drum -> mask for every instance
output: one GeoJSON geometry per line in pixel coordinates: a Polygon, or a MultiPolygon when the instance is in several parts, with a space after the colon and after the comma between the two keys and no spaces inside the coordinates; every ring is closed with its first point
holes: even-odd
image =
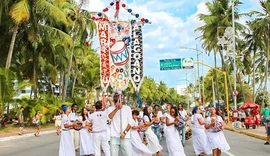
{"type": "Polygon", "coordinates": [[[190,126],[188,125],[186,126],[185,139],[188,140],[191,138],[192,138],[192,131],[190,126]]]}
{"type": "Polygon", "coordinates": [[[222,130],[222,122],[216,122],[215,126],[213,128],[215,132],[218,132],[222,130]]]}

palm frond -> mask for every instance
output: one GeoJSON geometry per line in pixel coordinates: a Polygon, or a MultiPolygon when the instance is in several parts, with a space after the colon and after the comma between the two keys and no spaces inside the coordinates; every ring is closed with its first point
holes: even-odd
{"type": "Polygon", "coordinates": [[[28,1],[29,0],[21,0],[17,3],[16,3],[11,7],[10,12],[10,16],[14,19],[15,23],[19,24],[25,21],[28,21],[30,17],[30,7],[28,1]]]}

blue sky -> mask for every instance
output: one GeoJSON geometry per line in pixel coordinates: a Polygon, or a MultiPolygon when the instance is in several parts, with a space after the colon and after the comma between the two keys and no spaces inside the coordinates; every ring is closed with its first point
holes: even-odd
{"type": "MultiPolygon", "coordinates": [[[[186,71],[182,70],[172,71],[159,71],[159,60],[161,59],[194,57],[196,61],[196,51],[179,49],[182,47],[196,48],[196,43],[199,50],[204,51],[201,47],[201,42],[195,39],[201,34],[198,32],[194,33],[194,29],[204,24],[198,20],[197,15],[200,13],[207,13],[206,6],[203,4],[208,0],[125,0],[126,3],[133,11],[150,20],[152,24],[143,26],[144,57],[144,63],[145,75],[153,77],[157,81],[163,81],[170,87],[174,87],[178,85],[185,85],[185,77],[186,71]]],[[[87,6],[87,10],[101,12],[113,0],[90,0],[89,6],[87,6]]],[[[241,0],[244,4],[239,9],[239,13],[245,13],[255,9],[260,10],[259,0],[241,0]]],[[[120,19],[125,20],[135,19],[127,13],[125,9],[120,9],[120,19]]],[[[214,65],[214,60],[212,55],[203,54],[204,60],[205,63],[212,66],[214,65]]],[[[197,76],[197,71],[188,70],[188,80],[193,83],[195,79],[195,71],[197,76]]],[[[108,12],[107,15],[113,20],[113,12],[108,12]]],[[[98,47],[97,39],[95,38],[94,46],[98,47]]],[[[207,73],[208,68],[204,67],[204,74],[207,73]]],[[[246,19],[242,18],[239,22],[244,23],[246,19]]],[[[200,66],[200,75],[202,75],[202,70],[200,66]]],[[[200,55],[200,62],[202,58],[202,55],[200,55]]],[[[220,59],[218,59],[219,65],[220,63],[220,59]]]]}

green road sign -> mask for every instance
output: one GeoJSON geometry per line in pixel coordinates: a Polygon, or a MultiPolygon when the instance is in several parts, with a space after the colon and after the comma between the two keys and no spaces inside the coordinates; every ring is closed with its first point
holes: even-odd
{"type": "Polygon", "coordinates": [[[181,69],[181,59],[179,58],[175,59],[168,59],[160,60],[160,70],[177,70],[181,69]]]}
{"type": "Polygon", "coordinates": [[[170,59],[166,59],[160,60],[160,69],[161,71],[166,70],[171,70],[188,69],[193,69],[194,67],[194,65],[193,58],[191,57],[187,58],[180,58],[170,59]]]}

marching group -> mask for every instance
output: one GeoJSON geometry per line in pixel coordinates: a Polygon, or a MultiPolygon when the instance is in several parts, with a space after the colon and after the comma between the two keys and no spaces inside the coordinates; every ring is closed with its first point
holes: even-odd
{"type": "MultiPolygon", "coordinates": [[[[77,105],[73,104],[71,108],[65,105],[61,106],[64,113],[61,116],[61,128],[59,128],[57,132],[59,135],[61,129],[61,135],[59,152],[59,156],[76,156],[76,151],[81,153],[79,155],[96,156],[100,156],[103,150],[105,156],[117,156],[120,148],[124,156],[150,156],[154,154],[158,156],[162,156],[161,152],[163,148],[161,145],[161,138],[164,134],[169,155],[170,156],[185,156],[184,146],[185,144],[186,124],[190,117],[188,113],[183,108],[181,104],[177,108],[168,103],[166,106],[166,114],[159,110],[159,106],[155,105],[153,111],[152,107],[145,106],[140,110],[131,109],[130,106],[122,105],[120,101],[120,95],[116,93],[112,99],[108,98],[107,99],[111,106],[104,110],[102,102],[98,100],[95,104],[95,111],[90,111],[90,109],[86,107],[82,108],[81,112],[77,115],[77,105]]],[[[224,122],[214,107],[210,109],[210,115],[205,119],[202,114],[203,108],[196,106],[192,112],[191,120],[193,124],[192,129],[192,142],[195,154],[197,155],[204,156],[207,154],[211,154],[214,156],[220,156],[222,152],[229,150],[230,148],[226,140],[222,131],[224,128],[224,122]]],[[[60,117],[56,121],[60,124],[60,117]]]]}

